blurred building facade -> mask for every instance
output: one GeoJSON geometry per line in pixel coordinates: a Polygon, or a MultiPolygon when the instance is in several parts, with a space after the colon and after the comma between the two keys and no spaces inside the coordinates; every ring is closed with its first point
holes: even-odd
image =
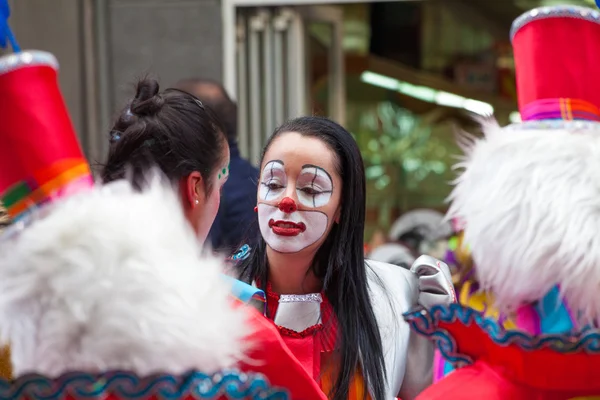
{"type": "MultiPolygon", "coordinates": [[[[84,148],[92,162],[102,162],[108,146],[107,133],[112,116],[132,93],[134,79],[149,73],[159,77],[164,88],[182,78],[200,76],[222,81],[240,105],[240,149],[245,156],[257,163],[262,146],[274,127],[288,118],[309,113],[329,116],[348,127],[363,150],[369,181],[369,220],[373,226],[390,224],[398,214],[417,207],[443,208],[452,174],[450,166],[456,153],[452,125],[473,128],[467,113],[494,114],[502,124],[518,118],[514,88],[514,68],[508,34],[512,20],[526,9],[551,3],[555,0],[432,0],[372,2],[366,1],[272,0],[10,0],[13,13],[10,22],[22,46],[53,52],[61,64],[60,82],[84,148]]],[[[593,0],[564,0],[572,3],[593,5],[593,0]]]]}

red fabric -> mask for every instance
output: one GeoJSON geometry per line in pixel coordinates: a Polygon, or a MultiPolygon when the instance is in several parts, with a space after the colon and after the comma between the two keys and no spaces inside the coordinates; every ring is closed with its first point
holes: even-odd
{"type": "MultiPolygon", "coordinates": [[[[591,355],[584,352],[570,353],[561,353],[547,348],[543,348],[533,351],[527,351],[517,344],[501,345],[493,341],[490,336],[475,323],[467,325],[457,320],[452,323],[439,322],[439,329],[448,331],[458,345],[458,352],[481,362],[488,364],[496,370],[502,371],[506,378],[517,384],[527,385],[529,387],[557,391],[587,392],[600,393],[600,381],[595,378],[600,366],[600,355],[591,355]]],[[[454,376],[455,372],[448,376],[454,376]]]]}
{"type": "MultiPolygon", "coordinates": [[[[583,396],[589,396],[600,392],[591,390],[585,391],[552,391],[536,388],[509,380],[505,375],[506,371],[498,367],[492,367],[484,362],[480,361],[472,365],[459,369],[428,388],[418,396],[416,400],[508,400],[565,400],[583,396]]],[[[593,379],[593,373],[589,373],[588,379],[593,379]]]]}
{"type": "MultiPolygon", "coordinates": [[[[323,348],[323,351],[330,351],[334,350],[337,339],[337,324],[332,307],[324,293],[321,293],[322,298],[321,309],[321,324],[316,325],[308,328],[302,332],[295,332],[278,326],[278,328],[283,336],[304,337],[311,335],[318,335],[318,341],[323,348]]],[[[265,291],[267,304],[267,317],[272,320],[277,312],[280,296],[272,290],[271,284],[269,282],[265,291]]]]}
{"type": "Polygon", "coordinates": [[[600,41],[600,24],[580,19],[566,18],[548,18],[533,21],[521,28],[516,34],[513,40],[514,55],[516,67],[517,92],[520,109],[536,100],[552,98],[569,98],[585,100],[600,108],[600,81],[597,76],[600,63],[600,52],[598,48],[600,41]]]}
{"type": "Polygon", "coordinates": [[[310,400],[327,399],[315,380],[310,376],[302,365],[295,357],[285,343],[274,324],[255,310],[250,310],[250,322],[255,331],[246,341],[253,347],[248,356],[249,361],[239,367],[246,372],[258,372],[263,374],[268,378],[271,385],[288,389],[291,399],[310,400]]]}
{"type": "MultiPolygon", "coordinates": [[[[322,353],[330,352],[334,350],[337,337],[337,325],[331,304],[327,300],[322,292],[321,315],[321,323],[308,328],[301,332],[297,332],[281,327],[276,326],[284,341],[292,353],[299,362],[312,377],[316,381],[320,380],[321,376],[321,359],[322,353]]],[[[273,291],[269,282],[266,289],[267,309],[267,317],[272,320],[276,314],[279,302],[280,295],[273,291]]]]}
{"type": "Polygon", "coordinates": [[[35,172],[61,159],[82,159],[83,155],[57,82],[57,72],[50,66],[31,66],[20,68],[0,75],[0,142],[0,193],[4,192],[7,188],[20,181],[31,176],[35,172]]]}
{"type": "MultiPolygon", "coordinates": [[[[299,400],[327,400],[327,396],[322,391],[317,383],[305,370],[286,346],[274,324],[254,309],[247,307],[248,321],[254,333],[247,337],[246,342],[251,349],[247,354],[247,361],[239,365],[240,370],[247,373],[259,373],[265,375],[271,388],[278,390],[284,389],[288,391],[290,399],[299,400]]],[[[120,400],[120,398],[111,394],[104,393],[101,400],[120,400]]],[[[232,303],[238,307],[245,307],[243,303],[236,300],[232,303]]],[[[65,396],[67,400],[78,400],[76,396],[65,396]]],[[[153,396],[148,398],[158,400],[159,396],[153,396]]],[[[193,396],[186,396],[182,399],[193,399],[193,396]]],[[[217,399],[226,399],[226,397],[220,397],[217,399]]]]}

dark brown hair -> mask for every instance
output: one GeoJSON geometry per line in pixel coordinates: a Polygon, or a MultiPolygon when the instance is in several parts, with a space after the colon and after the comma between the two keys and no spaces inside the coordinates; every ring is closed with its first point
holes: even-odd
{"type": "Polygon", "coordinates": [[[144,185],[146,173],[153,167],[158,167],[171,182],[175,182],[195,171],[199,172],[204,180],[206,193],[211,193],[210,177],[215,169],[220,167],[223,152],[227,144],[224,130],[211,110],[191,94],[175,89],[168,89],[159,93],[159,84],[155,79],[144,78],[138,82],[135,96],[120,114],[110,132],[110,145],[109,154],[101,175],[103,181],[107,182],[128,177],[136,188],[140,189],[144,185]]]}
{"type": "Polygon", "coordinates": [[[237,140],[237,104],[230,98],[222,84],[210,79],[196,78],[190,78],[179,81],[175,86],[177,88],[192,94],[202,101],[204,105],[208,106],[215,114],[224,128],[228,139],[231,144],[237,140]]]}

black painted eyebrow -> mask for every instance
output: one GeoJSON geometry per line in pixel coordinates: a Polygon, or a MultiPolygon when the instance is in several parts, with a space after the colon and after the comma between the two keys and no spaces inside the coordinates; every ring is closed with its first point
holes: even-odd
{"type": "MultiPolygon", "coordinates": [[[[270,165],[271,165],[269,172],[270,172],[270,178],[268,179],[272,179],[274,178],[273,167],[274,166],[270,164],[278,164],[284,166],[284,162],[281,160],[271,160],[265,164],[265,169],[264,167],[263,171],[270,165]]],[[[266,197],[268,198],[269,194],[270,194],[271,188],[268,188],[267,192],[265,196],[266,197]]],[[[262,185],[267,186],[264,182],[261,182],[262,185]]]]}
{"type": "Polygon", "coordinates": [[[323,168],[316,165],[310,164],[306,164],[302,166],[302,169],[309,168],[314,168],[320,170],[326,174],[330,180],[333,187],[333,180],[330,174],[323,168]]]}
{"type": "Polygon", "coordinates": [[[266,167],[266,166],[272,163],[276,163],[281,165],[283,166],[285,165],[283,161],[281,160],[275,159],[277,160],[271,160],[265,164],[265,169],[266,167]]]}

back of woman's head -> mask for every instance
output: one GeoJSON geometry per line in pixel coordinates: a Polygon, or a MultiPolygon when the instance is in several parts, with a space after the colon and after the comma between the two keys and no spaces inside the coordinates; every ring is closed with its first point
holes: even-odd
{"type": "Polygon", "coordinates": [[[102,172],[102,179],[106,182],[128,177],[138,189],[142,186],[149,169],[157,166],[167,178],[174,182],[197,170],[207,184],[204,189],[208,192],[212,190],[209,178],[214,170],[220,167],[227,141],[222,129],[213,113],[191,94],[175,89],[168,89],[159,93],[159,83],[155,80],[146,78],[139,81],[136,88],[136,94],[121,113],[110,132],[110,146],[108,158],[102,172]]]}

